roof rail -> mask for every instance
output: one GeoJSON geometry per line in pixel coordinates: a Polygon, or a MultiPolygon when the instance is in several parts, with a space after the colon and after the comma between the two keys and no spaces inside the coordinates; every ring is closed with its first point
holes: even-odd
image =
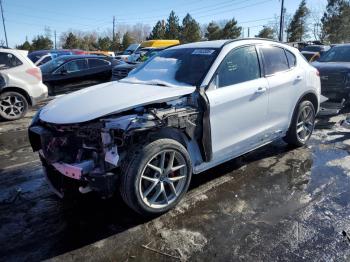
{"type": "Polygon", "coordinates": [[[261,38],[251,37],[249,38],[241,38],[233,39],[229,39],[222,45],[224,46],[230,43],[239,41],[244,40],[261,40],[273,42],[278,43],[284,43],[276,40],[265,38],[261,38]]]}

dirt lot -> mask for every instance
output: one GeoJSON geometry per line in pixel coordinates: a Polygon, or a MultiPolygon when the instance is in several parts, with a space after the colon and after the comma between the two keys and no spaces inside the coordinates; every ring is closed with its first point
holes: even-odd
{"type": "Polygon", "coordinates": [[[350,131],[341,127],[338,123],[345,118],[344,114],[328,119],[321,119],[308,147],[296,149],[290,148],[280,141],[215,168],[193,178],[190,192],[175,210],[154,220],[146,221],[137,216],[124,205],[118,196],[108,200],[102,200],[92,194],[83,196],[70,202],[61,202],[49,189],[43,177],[38,157],[30,150],[26,129],[33,112],[22,121],[0,124],[0,261],[22,261],[52,259],[58,261],[69,261],[73,260],[88,261],[104,260],[113,261],[164,261],[174,260],[209,261],[273,261],[277,260],[292,261],[350,261],[350,131]]]}

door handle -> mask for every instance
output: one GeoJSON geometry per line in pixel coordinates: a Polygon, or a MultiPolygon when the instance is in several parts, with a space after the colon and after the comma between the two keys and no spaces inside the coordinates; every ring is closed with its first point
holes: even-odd
{"type": "Polygon", "coordinates": [[[256,93],[261,94],[266,92],[267,90],[267,88],[265,87],[259,87],[256,91],[256,93]]]}

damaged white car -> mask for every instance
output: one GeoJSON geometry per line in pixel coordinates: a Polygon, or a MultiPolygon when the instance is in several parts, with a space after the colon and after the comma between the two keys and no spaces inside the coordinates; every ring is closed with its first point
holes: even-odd
{"type": "Polygon", "coordinates": [[[276,42],[256,39],[224,40],[194,43],[174,47],[164,50],[131,73],[128,77],[118,82],[111,82],[91,87],[56,99],[38,112],[29,128],[29,137],[33,150],[39,152],[49,183],[60,197],[74,190],[84,193],[95,190],[103,197],[109,197],[119,188],[123,199],[132,209],[144,215],[156,215],[167,211],[176,205],[188,189],[192,173],[196,174],[283,137],[288,143],[300,146],[307,142],[313,132],[315,115],[319,108],[320,90],[320,81],[317,70],[308,64],[296,49],[276,42]]]}

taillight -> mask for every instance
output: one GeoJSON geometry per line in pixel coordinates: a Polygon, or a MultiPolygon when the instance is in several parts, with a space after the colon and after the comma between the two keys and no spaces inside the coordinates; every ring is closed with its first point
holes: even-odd
{"type": "Polygon", "coordinates": [[[319,78],[320,77],[320,73],[319,70],[316,69],[316,74],[319,78]]]}
{"type": "Polygon", "coordinates": [[[42,77],[41,70],[38,68],[31,68],[27,70],[26,69],[26,73],[27,73],[32,76],[33,76],[39,80],[40,81],[42,81],[42,77]]]}

